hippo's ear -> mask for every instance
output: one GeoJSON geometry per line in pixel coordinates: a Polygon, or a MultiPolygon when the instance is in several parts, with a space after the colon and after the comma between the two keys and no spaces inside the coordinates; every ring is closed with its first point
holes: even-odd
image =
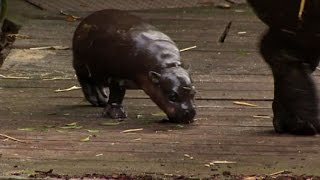
{"type": "Polygon", "coordinates": [[[160,82],[161,74],[158,73],[153,71],[150,71],[149,73],[149,77],[152,82],[156,84],[158,84],[160,82]]]}

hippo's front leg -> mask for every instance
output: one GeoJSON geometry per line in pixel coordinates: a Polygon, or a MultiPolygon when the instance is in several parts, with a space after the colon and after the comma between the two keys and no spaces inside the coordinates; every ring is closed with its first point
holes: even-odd
{"type": "Polygon", "coordinates": [[[125,112],[123,107],[122,104],[126,90],[125,86],[124,85],[121,80],[118,80],[110,79],[109,86],[110,93],[109,95],[109,99],[106,107],[103,113],[103,115],[111,118],[116,119],[126,118],[127,116],[126,112],[125,112]]]}
{"type": "Polygon", "coordinates": [[[290,43],[288,39],[284,38],[288,36],[280,31],[271,29],[263,38],[261,44],[261,52],[264,58],[271,68],[274,76],[274,97],[273,106],[274,117],[273,124],[276,132],[281,133],[287,133],[309,135],[320,133],[320,124],[318,99],[316,87],[312,78],[311,74],[317,67],[319,60],[319,55],[317,51],[312,52],[306,48],[294,46],[294,43],[290,43]]]}

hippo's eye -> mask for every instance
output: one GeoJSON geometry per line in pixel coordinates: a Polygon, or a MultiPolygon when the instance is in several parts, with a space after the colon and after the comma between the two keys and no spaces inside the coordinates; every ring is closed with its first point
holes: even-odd
{"type": "Polygon", "coordinates": [[[169,101],[176,102],[178,99],[178,94],[174,92],[170,93],[168,97],[169,101]]]}

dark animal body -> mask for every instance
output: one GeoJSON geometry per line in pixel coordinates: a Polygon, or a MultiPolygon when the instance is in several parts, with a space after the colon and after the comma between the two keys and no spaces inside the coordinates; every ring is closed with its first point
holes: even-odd
{"type": "Polygon", "coordinates": [[[126,12],[118,10],[103,10],[94,13],[85,18],[79,25],[74,33],[73,42],[73,65],[85,96],[90,103],[96,106],[106,106],[104,114],[112,118],[124,118],[127,116],[122,106],[122,102],[127,89],[138,88],[144,90],[150,97],[167,115],[172,122],[192,122],[196,113],[195,109],[194,100],[195,90],[188,72],[181,65],[179,50],[171,39],[166,35],[153,26],[145,22],[141,19],[126,12]],[[109,89],[109,97],[107,93],[107,86],[109,89]]]}
{"type": "Polygon", "coordinates": [[[320,127],[319,108],[317,92],[311,73],[315,70],[319,63],[320,53],[320,0],[307,0],[305,5],[303,11],[300,11],[301,0],[247,0],[253,8],[258,17],[270,27],[261,40],[260,51],[265,60],[270,66],[272,70],[274,78],[274,92],[273,109],[274,117],[273,122],[276,132],[281,133],[286,133],[310,135],[316,134],[320,132],[320,127]],[[298,12],[303,12],[300,16],[298,12]]]}

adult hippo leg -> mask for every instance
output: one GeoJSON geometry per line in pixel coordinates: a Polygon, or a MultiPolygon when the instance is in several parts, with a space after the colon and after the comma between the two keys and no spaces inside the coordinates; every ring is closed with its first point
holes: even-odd
{"type": "Polygon", "coordinates": [[[109,91],[110,89],[109,99],[107,105],[103,114],[111,118],[116,119],[126,118],[127,116],[126,112],[125,112],[123,107],[122,104],[126,90],[126,88],[122,80],[114,79],[110,78],[109,83],[109,91]]]}
{"type": "Polygon", "coordinates": [[[74,66],[78,80],[81,86],[86,99],[94,106],[98,106],[103,107],[107,105],[108,98],[106,90],[106,88],[103,84],[103,83],[95,81],[91,76],[91,74],[88,68],[84,65],[76,65],[78,66],[74,66]]]}
{"type": "Polygon", "coordinates": [[[320,126],[318,104],[318,98],[316,92],[316,88],[313,80],[311,74],[315,69],[319,61],[319,54],[311,54],[309,50],[304,49],[296,44],[290,42],[290,38],[288,39],[282,32],[275,30],[270,30],[263,38],[261,42],[261,53],[266,61],[270,66],[272,70],[274,78],[274,92],[273,111],[274,115],[273,124],[276,132],[281,133],[286,133],[310,135],[320,132],[320,126]]]}

